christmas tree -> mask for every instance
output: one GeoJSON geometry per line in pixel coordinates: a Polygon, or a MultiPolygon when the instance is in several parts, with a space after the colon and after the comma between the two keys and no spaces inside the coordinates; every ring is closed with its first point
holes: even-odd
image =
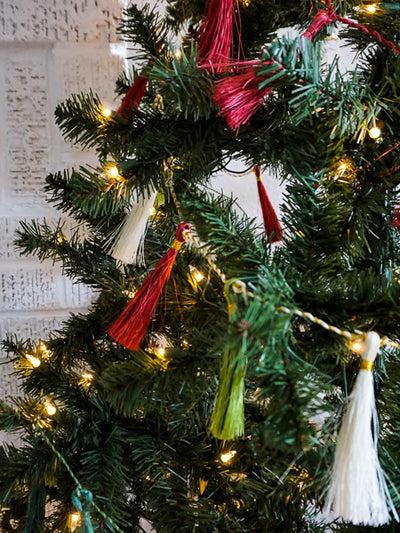
{"type": "Polygon", "coordinates": [[[168,1],[165,17],[149,7],[129,6],[123,14],[119,30],[131,49],[132,70],[116,81],[116,109],[107,111],[96,94],[76,94],[56,108],[56,120],[66,139],[84,149],[95,148],[99,166],[67,169],[48,176],[45,189],[51,203],[74,220],[73,229],[35,221],[22,223],[15,242],[22,253],[61,263],[65,275],[94,289],[97,297],[86,314],[72,314],[62,327],[41,343],[13,337],[3,342],[20,382],[21,396],[0,400],[0,428],[22,435],[22,445],[0,446],[1,532],[143,531],[140,519],[147,518],[156,532],[313,532],[398,531],[400,477],[399,324],[400,312],[398,183],[400,175],[399,95],[400,59],[400,10],[398,2],[257,0],[168,1]],[[234,160],[246,165],[245,179],[257,181],[264,222],[260,228],[252,213],[241,213],[233,197],[215,193],[209,183],[220,170],[232,168],[234,160]],[[337,60],[325,64],[322,50],[332,32],[358,55],[351,71],[340,73],[337,60]],[[286,191],[279,224],[260,173],[267,169],[280,177],[286,191]]]}

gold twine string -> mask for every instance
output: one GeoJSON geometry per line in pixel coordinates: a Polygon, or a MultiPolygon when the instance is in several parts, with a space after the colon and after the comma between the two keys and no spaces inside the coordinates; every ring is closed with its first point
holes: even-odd
{"type": "MultiPolygon", "coordinates": [[[[293,309],[283,306],[275,306],[275,311],[301,317],[313,323],[318,325],[324,329],[343,337],[352,342],[362,340],[365,336],[364,332],[357,330],[354,332],[334,326],[321,319],[309,312],[303,311],[299,309],[293,309]]],[[[227,278],[225,274],[216,264],[212,257],[205,249],[205,245],[202,244],[198,238],[191,233],[186,240],[195,244],[206,259],[211,267],[220,278],[223,284],[227,283],[227,278]]],[[[242,293],[251,298],[256,298],[263,303],[267,303],[265,300],[249,291],[245,283],[239,280],[232,284],[232,288],[235,292],[242,293]]],[[[168,183],[178,214],[182,219],[182,214],[179,203],[174,190],[172,178],[173,174],[169,168],[169,176],[168,183]]],[[[400,344],[385,336],[381,338],[380,345],[400,349],[400,344]]],[[[250,172],[254,172],[252,168],[250,172]]]]}
{"type": "MultiPolygon", "coordinates": [[[[275,306],[275,311],[301,317],[327,330],[345,338],[349,341],[352,342],[362,339],[366,335],[362,331],[356,330],[353,332],[330,324],[309,312],[303,311],[299,309],[293,309],[283,306],[275,306]]],[[[204,250],[204,246],[195,236],[190,236],[188,240],[195,244],[206,259],[211,267],[217,274],[225,285],[227,279],[226,275],[222,272],[208,253],[204,250]]],[[[242,293],[251,298],[255,298],[263,303],[267,303],[264,299],[249,291],[245,283],[240,280],[232,285],[232,287],[235,292],[242,293]]],[[[395,348],[400,349],[400,344],[392,340],[385,336],[381,338],[380,346],[389,346],[395,348]]]]}

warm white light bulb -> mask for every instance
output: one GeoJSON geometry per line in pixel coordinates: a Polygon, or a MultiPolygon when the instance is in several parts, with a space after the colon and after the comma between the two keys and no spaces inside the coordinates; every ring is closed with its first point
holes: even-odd
{"type": "Polygon", "coordinates": [[[89,373],[90,372],[86,372],[82,374],[82,378],[87,381],[89,381],[93,380],[94,377],[93,374],[89,373]]]}
{"type": "Polygon", "coordinates": [[[350,343],[350,349],[354,352],[359,353],[363,350],[364,346],[364,344],[361,339],[356,339],[350,343]]]}
{"type": "Polygon", "coordinates": [[[377,5],[375,4],[371,4],[367,6],[366,5],[365,9],[368,13],[372,14],[376,13],[377,9],[377,5]]]}
{"type": "Polygon", "coordinates": [[[198,269],[191,265],[189,265],[189,269],[192,275],[196,282],[199,282],[203,280],[204,278],[204,276],[198,269]]]}
{"type": "Polygon", "coordinates": [[[150,216],[154,216],[156,214],[157,210],[153,207],[152,206],[149,210],[149,214],[150,216]]]}
{"type": "Polygon", "coordinates": [[[163,358],[165,356],[166,352],[165,348],[163,347],[157,347],[154,351],[157,355],[158,357],[163,358]]]}
{"type": "Polygon", "coordinates": [[[180,59],[181,58],[183,54],[182,55],[182,50],[180,49],[176,49],[174,54],[177,59],[180,59]]]}
{"type": "Polygon", "coordinates": [[[107,118],[111,116],[112,110],[106,107],[103,107],[102,109],[102,113],[105,118],[107,118]]]}
{"type": "Polygon", "coordinates": [[[231,450],[231,451],[221,454],[220,458],[222,462],[226,464],[230,462],[236,454],[237,453],[236,450],[231,450]]]}
{"type": "Polygon", "coordinates": [[[49,416],[53,416],[57,411],[56,407],[49,401],[46,401],[44,405],[46,411],[49,416]]]}
{"type": "Polygon", "coordinates": [[[118,177],[119,173],[117,166],[112,166],[108,171],[108,172],[110,176],[115,178],[118,177]]]}
{"type": "Polygon", "coordinates": [[[375,126],[369,130],[369,134],[372,139],[377,139],[381,136],[382,132],[382,131],[379,127],[375,126]]]}
{"type": "Polygon", "coordinates": [[[70,515],[70,529],[73,533],[75,531],[78,526],[78,525],[80,522],[80,514],[78,513],[74,513],[70,515]]]}
{"type": "Polygon", "coordinates": [[[29,354],[26,354],[25,356],[26,358],[33,367],[36,368],[40,366],[41,362],[42,361],[38,358],[29,354]]]}

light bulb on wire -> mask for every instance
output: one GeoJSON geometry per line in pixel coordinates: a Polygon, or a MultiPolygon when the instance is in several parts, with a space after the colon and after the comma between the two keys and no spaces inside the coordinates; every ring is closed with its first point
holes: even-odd
{"type": "Polygon", "coordinates": [[[105,118],[109,118],[111,116],[112,110],[110,108],[106,107],[103,106],[102,109],[102,114],[105,118]]]}
{"type": "Polygon", "coordinates": [[[25,357],[30,364],[35,368],[39,367],[41,364],[41,360],[38,358],[30,354],[26,354],[25,357]]]}
{"type": "Polygon", "coordinates": [[[115,178],[119,177],[119,172],[117,166],[113,166],[109,168],[107,172],[111,177],[115,178]]]}
{"type": "Polygon", "coordinates": [[[369,130],[369,134],[372,139],[376,140],[380,138],[382,134],[382,130],[379,127],[375,126],[369,130]]]}
{"type": "Polygon", "coordinates": [[[53,404],[48,400],[47,400],[44,405],[44,407],[48,416],[52,416],[56,414],[57,410],[57,409],[54,404],[53,404]]]}
{"type": "Polygon", "coordinates": [[[226,464],[230,463],[236,454],[237,453],[236,450],[231,450],[231,451],[221,454],[220,459],[224,464],[226,464]]]}
{"type": "Polygon", "coordinates": [[[377,5],[375,4],[371,4],[365,7],[365,11],[369,13],[370,14],[375,14],[377,10],[377,5]]]}
{"type": "Polygon", "coordinates": [[[363,351],[364,347],[364,343],[361,338],[357,338],[359,339],[354,339],[350,344],[350,349],[354,352],[359,353],[363,351]]]}
{"type": "Polygon", "coordinates": [[[78,513],[74,513],[70,515],[69,520],[69,525],[71,532],[74,532],[77,528],[80,522],[80,514],[78,513]]]}

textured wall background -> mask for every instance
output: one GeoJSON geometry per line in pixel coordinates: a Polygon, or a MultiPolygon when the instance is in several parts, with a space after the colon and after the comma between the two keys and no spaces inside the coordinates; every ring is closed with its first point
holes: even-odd
{"type": "MultiPolygon", "coordinates": [[[[47,263],[40,264],[35,258],[21,258],[13,247],[14,232],[19,220],[34,218],[56,220],[59,215],[44,201],[43,182],[49,172],[96,160],[91,153],[84,153],[64,143],[54,123],[53,113],[57,104],[72,93],[92,89],[106,100],[112,101],[115,79],[122,69],[122,59],[110,53],[110,44],[117,42],[115,17],[120,16],[121,6],[117,0],[0,0],[0,85],[3,89],[0,93],[0,150],[2,163],[0,175],[0,339],[11,333],[22,337],[43,338],[66,317],[69,309],[78,310],[86,307],[92,297],[85,287],[74,285],[63,277],[58,266],[47,263]]],[[[2,396],[15,392],[15,383],[11,377],[9,365],[0,366],[0,387],[2,396]]],[[[4,362],[4,354],[0,354],[0,362],[4,362]]]]}

